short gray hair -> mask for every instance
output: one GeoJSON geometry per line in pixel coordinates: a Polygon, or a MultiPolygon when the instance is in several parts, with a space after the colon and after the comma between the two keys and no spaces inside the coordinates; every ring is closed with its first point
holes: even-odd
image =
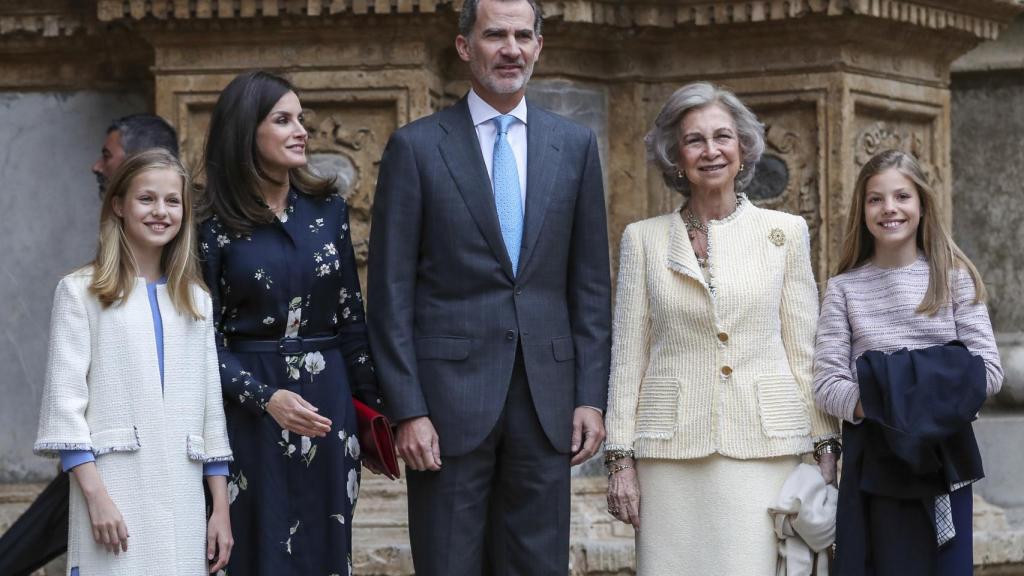
{"type": "MultiPolygon", "coordinates": [[[[459,16],[459,33],[465,37],[469,37],[475,25],[479,0],[465,0],[459,16]]],[[[541,9],[536,0],[524,0],[530,5],[533,10],[535,15],[533,29],[535,35],[540,36],[541,32],[543,18],[541,9]]],[[[504,2],[517,0],[495,0],[504,2]]]]}
{"type": "Polygon", "coordinates": [[[680,130],[683,117],[690,111],[717,104],[730,113],[736,123],[743,167],[736,178],[736,192],[744,190],[753,181],[756,164],[765,150],[764,128],[757,118],[732,92],[706,82],[686,84],[670,96],[657,116],[654,126],[644,138],[648,159],[662,174],[664,180],[669,187],[687,197],[690,192],[690,183],[684,176],[680,176],[680,130]]]}

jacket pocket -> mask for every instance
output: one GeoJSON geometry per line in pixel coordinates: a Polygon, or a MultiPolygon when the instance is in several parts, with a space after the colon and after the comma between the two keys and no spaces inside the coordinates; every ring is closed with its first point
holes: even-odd
{"type": "Polygon", "coordinates": [[[206,458],[205,439],[201,436],[191,434],[187,434],[186,439],[186,449],[188,457],[191,460],[199,462],[205,462],[206,458]]]}
{"type": "Polygon", "coordinates": [[[758,404],[764,433],[768,436],[778,438],[805,436],[809,434],[811,425],[807,407],[801,396],[795,378],[787,375],[770,375],[759,377],[756,381],[758,404]]]}
{"type": "Polygon", "coordinates": [[[552,339],[552,350],[555,361],[562,362],[574,359],[575,357],[574,343],[572,337],[561,337],[552,339]]]}
{"type": "Polygon", "coordinates": [[[119,428],[97,431],[90,434],[93,449],[93,453],[97,456],[113,452],[133,452],[140,449],[140,443],[135,426],[127,428],[119,428]]]}
{"type": "Polygon", "coordinates": [[[463,360],[469,357],[470,342],[467,338],[453,337],[424,337],[416,339],[415,344],[415,348],[417,356],[417,360],[427,360],[431,359],[444,360],[463,360]]]}
{"type": "Polygon", "coordinates": [[[670,439],[676,432],[680,390],[679,380],[673,378],[664,378],[652,377],[643,380],[640,389],[637,413],[636,438],[645,438],[670,439]]]}

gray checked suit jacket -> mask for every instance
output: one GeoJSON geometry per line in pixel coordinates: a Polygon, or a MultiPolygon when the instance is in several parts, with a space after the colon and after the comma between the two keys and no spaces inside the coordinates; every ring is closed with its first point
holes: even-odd
{"type": "Polygon", "coordinates": [[[373,209],[368,286],[368,328],[375,364],[389,414],[398,421],[428,414],[438,432],[442,456],[466,454],[481,443],[497,422],[505,401],[517,350],[520,344],[530,389],[541,425],[556,450],[569,452],[573,409],[582,405],[605,408],[610,354],[610,282],[605,203],[597,141],[592,131],[528,103],[527,135],[528,167],[524,228],[518,276],[514,276],[500,230],[493,193],[465,97],[451,107],[407,125],[392,134],[382,158],[373,209]]]}

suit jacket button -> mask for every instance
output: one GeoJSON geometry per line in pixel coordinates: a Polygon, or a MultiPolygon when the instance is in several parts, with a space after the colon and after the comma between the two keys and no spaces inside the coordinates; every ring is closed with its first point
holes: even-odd
{"type": "Polygon", "coordinates": [[[723,331],[723,332],[718,332],[717,337],[720,342],[724,343],[728,341],[729,337],[727,333],[723,331]]]}
{"type": "Polygon", "coordinates": [[[517,296],[522,294],[522,289],[517,287],[514,292],[515,296],[516,294],[517,296]]]}
{"type": "Polygon", "coordinates": [[[727,377],[731,375],[733,371],[733,370],[730,366],[726,365],[727,366],[722,366],[720,371],[723,376],[727,377]]]}
{"type": "Polygon", "coordinates": [[[508,330],[505,335],[507,340],[510,341],[516,340],[515,339],[516,334],[514,330],[508,330]]]}

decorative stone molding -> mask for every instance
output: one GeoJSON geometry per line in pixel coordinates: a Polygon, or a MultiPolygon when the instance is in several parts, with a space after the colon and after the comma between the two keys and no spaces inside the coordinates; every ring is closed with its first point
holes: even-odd
{"type": "Polygon", "coordinates": [[[90,3],[72,0],[39,0],[35,2],[6,2],[0,8],[0,37],[13,35],[40,36],[46,38],[54,38],[73,35],[81,31],[91,32],[95,30],[95,10],[90,3]]]}
{"type": "MultiPolygon", "coordinates": [[[[822,15],[826,16],[859,15],[890,20],[936,30],[955,29],[983,39],[994,39],[1020,9],[1018,0],[995,0],[983,3],[960,0],[927,3],[916,0],[779,0],[707,1],[679,0],[672,2],[596,0],[566,0],[543,3],[546,16],[570,22],[626,27],[643,26],[670,28],[683,25],[701,26],[752,23],[822,15]]],[[[98,19],[105,22],[123,19],[140,20],[144,18],[175,19],[244,18],[291,16],[318,16],[340,14],[398,14],[433,13],[443,6],[460,9],[462,0],[97,0],[98,19]]]]}
{"type": "Polygon", "coordinates": [[[0,16],[0,36],[21,33],[32,35],[39,35],[46,38],[68,36],[90,27],[83,17],[75,14],[59,13],[45,13],[43,14],[15,15],[6,15],[0,16]]]}

